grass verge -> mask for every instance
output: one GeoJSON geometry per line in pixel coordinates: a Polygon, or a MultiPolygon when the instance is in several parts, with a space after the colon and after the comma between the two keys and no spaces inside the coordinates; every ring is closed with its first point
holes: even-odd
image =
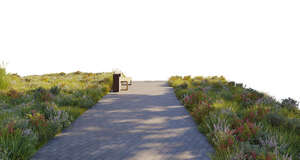
{"type": "Polygon", "coordinates": [[[23,160],[28,159],[42,146],[50,139],[67,127],[84,112],[95,104],[106,94],[110,91],[112,83],[112,73],[83,73],[78,71],[76,72],[67,74],[63,73],[40,75],[21,77],[16,74],[8,74],[0,72],[1,80],[5,78],[5,82],[9,82],[9,85],[7,85],[0,90],[0,159],[8,160],[23,160]]]}

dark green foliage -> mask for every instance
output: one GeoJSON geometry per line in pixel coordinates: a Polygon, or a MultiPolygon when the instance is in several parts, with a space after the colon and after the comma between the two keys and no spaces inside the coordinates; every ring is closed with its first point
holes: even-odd
{"type": "Polygon", "coordinates": [[[54,95],[58,95],[60,93],[61,89],[57,86],[54,86],[50,88],[50,93],[52,93],[54,95]]]}
{"type": "Polygon", "coordinates": [[[234,97],[232,93],[228,88],[224,88],[224,89],[220,91],[220,96],[224,98],[224,99],[228,101],[232,101],[234,97]]]}
{"type": "Polygon", "coordinates": [[[234,81],[230,81],[229,83],[228,81],[228,85],[231,87],[235,87],[235,85],[236,85],[234,81]]]}
{"type": "Polygon", "coordinates": [[[61,76],[65,76],[67,74],[63,72],[60,72],[59,75],[61,76]]]}
{"type": "Polygon", "coordinates": [[[284,124],[286,120],[285,117],[281,116],[280,114],[274,113],[270,113],[267,115],[267,119],[269,123],[273,126],[278,127],[284,124]]]}
{"type": "Polygon", "coordinates": [[[286,108],[289,110],[296,110],[298,105],[300,104],[295,100],[291,98],[286,98],[288,99],[283,99],[281,103],[281,107],[286,108]]]}
{"type": "Polygon", "coordinates": [[[251,96],[252,100],[256,101],[257,100],[265,96],[264,95],[264,94],[257,91],[251,88],[248,88],[246,89],[247,91],[251,96]]]}
{"type": "Polygon", "coordinates": [[[300,137],[300,124],[299,123],[295,125],[295,131],[300,137]]]}
{"type": "Polygon", "coordinates": [[[193,79],[192,80],[191,84],[194,86],[198,86],[201,85],[202,81],[201,80],[193,79]]]}
{"type": "Polygon", "coordinates": [[[188,83],[186,82],[183,83],[177,86],[178,88],[183,89],[187,89],[188,87],[188,83]]]}
{"type": "Polygon", "coordinates": [[[42,87],[40,87],[34,90],[33,91],[35,100],[43,102],[46,101],[50,101],[52,97],[51,96],[49,91],[42,87]]]}
{"type": "Polygon", "coordinates": [[[186,89],[175,89],[175,91],[176,97],[181,98],[179,99],[183,98],[184,95],[187,94],[188,90],[186,89]]]}
{"type": "Polygon", "coordinates": [[[293,119],[288,119],[286,123],[286,128],[289,130],[294,130],[295,128],[295,120],[293,119]]]}
{"type": "Polygon", "coordinates": [[[72,95],[65,94],[67,95],[60,95],[55,98],[55,103],[59,106],[75,106],[78,104],[76,103],[75,103],[72,95]]]}
{"type": "Polygon", "coordinates": [[[238,87],[243,88],[244,84],[242,83],[236,83],[236,87],[238,87]]]}
{"type": "Polygon", "coordinates": [[[222,82],[214,82],[211,84],[212,90],[213,90],[217,92],[222,90],[223,89],[223,85],[222,82]]]}

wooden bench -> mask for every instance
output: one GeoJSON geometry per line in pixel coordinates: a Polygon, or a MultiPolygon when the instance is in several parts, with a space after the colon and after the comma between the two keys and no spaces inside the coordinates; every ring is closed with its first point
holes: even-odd
{"type": "Polygon", "coordinates": [[[120,81],[121,85],[121,86],[125,86],[126,88],[125,89],[121,87],[120,89],[124,91],[128,91],[128,81],[120,81]]]}

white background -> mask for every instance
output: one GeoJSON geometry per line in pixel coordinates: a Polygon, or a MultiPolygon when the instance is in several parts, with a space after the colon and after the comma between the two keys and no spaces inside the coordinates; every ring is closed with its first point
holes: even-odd
{"type": "Polygon", "coordinates": [[[237,0],[210,0],[206,1],[196,0],[134,0],[119,1],[109,0],[104,1],[94,0],[53,0],[49,1],[41,0],[0,0],[0,60],[8,63],[7,68],[8,72],[15,73],[22,75],[58,72],[72,72],[78,70],[92,72],[110,71],[115,68],[119,68],[135,80],[165,80],[172,75],[223,75],[228,79],[243,83],[248,86],[273,95],[278,99],[290,97],[300,100],[299,58],[300,50],[300,0],[253,0],[249,1],[237,0]]]}

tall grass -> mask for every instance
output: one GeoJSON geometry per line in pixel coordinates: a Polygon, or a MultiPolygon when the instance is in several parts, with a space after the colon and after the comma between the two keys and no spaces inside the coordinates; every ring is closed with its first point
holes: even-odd
{"type": "Polygon", "coordinates": [[[6,89],[8,87],[9,83],[8,78],[6,73],[6,69],[2,66],[0,64],[0,89],[6,89]]]}

